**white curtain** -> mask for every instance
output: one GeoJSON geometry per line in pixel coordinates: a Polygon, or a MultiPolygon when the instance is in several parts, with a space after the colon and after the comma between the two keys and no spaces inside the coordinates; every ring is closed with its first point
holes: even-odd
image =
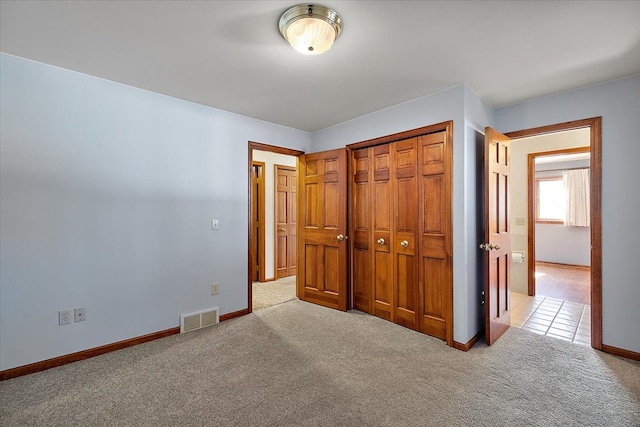
{"type": "Polygon", "coordinates": [[[566,211],[564,225],[569,226],[590,227],[590,196],[589,169],[575,169],[573,170],[567,170],[563,171],[563,179],[566,197],[566,211]]]}

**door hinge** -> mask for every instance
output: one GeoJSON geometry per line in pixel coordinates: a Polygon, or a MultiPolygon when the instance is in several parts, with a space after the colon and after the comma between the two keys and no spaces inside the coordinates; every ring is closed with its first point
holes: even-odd
{"type": "Polygon", "coordinates": [[[485,303],[485,291],[482,291],[481,294],[481,305],[484,305],[485,303]]]}

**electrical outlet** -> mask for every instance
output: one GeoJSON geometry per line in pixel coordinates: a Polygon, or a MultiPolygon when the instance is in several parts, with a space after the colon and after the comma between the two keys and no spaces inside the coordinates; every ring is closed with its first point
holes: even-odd
{"type": "Polygon", "coordinates": [[[72,316],[72,310],[63,310],[58,312],[59,318],[59,325],[63,325],[72,323],[71,322],[72,316]]]}
{"type": "Polygon", "coordinates": [[[78,322],[86,320],[86,308],[76,308],[74,311],[75,318],[75,322],[78,322]]]}
{"type": "Polygon", "coordinates": [[[218,230],[219,222],[219,220],[215,219],[213,219],[212,222],[212,230],[218,230]]]}
{"type": "Polygon", "coordinates": [[[219,293],[219,288],[220,284],[218,283],[213,283],[211,286],[211,295],[218,295],[219,293]]]}

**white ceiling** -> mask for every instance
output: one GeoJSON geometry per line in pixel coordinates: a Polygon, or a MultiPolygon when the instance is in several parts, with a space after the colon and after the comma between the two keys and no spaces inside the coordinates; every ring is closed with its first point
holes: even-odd
{"type": "Polygon", "coordinates": [[[295,128],[313,131],[464,83],[496,108],[538,97],[640,73],[640,1],[495,1],[350,1],[324,0],[320,3],[333,8],[341,15],[345,29],[330,51],[314,58],[297,54],[279,34],[277,24],[281,13],[297,1],[0,1],[0,51],[295,128]]]}

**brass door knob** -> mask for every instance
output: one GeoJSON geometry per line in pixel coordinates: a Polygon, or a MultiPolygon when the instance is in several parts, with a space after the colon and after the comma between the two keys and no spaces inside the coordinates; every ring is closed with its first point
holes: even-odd
{"type": "Polygon", "coordinates": [[[384,245],[385,243],[385,239],[383,238],[381,238],[377,240],[377,243],[380,245],[384,245]]]}
{"type": "Polygon", "coordinates": [[[345,238],[345,236],[341,234],[340,233],[337,237],[338,242],[339,241],[343,241],[345,238]]]}
{"type": "Polygon", "coordinates": [[[286,229],[284,228],[280,228],[279,231],[284,232],[286,232],[286,229]]]}
{"type": "Polygon", "coordinates": [[[400,244],[403,248],[407,248],[409,246],[409,242],[407,240],[403,240],[400,244]]]}
{"type": "Polygon", "coordinates": [[[487,243],[483,243],[479,245],[480,249],[487,250],[485,251],[495,250],[493,249],[497,250],[501,249],[501,246],[498,244],[487,243]]]}

